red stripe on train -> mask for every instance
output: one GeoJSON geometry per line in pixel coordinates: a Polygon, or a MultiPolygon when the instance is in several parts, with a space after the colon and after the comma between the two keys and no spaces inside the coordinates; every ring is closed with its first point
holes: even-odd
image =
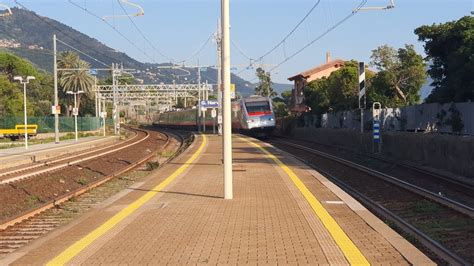
{"type": "Polygon", "coordinates": [[[273,113],[270,111],[259,111],[257,112],[249,112],[248,115],[251,116],[257,116],[271,114],[273,113]]]}

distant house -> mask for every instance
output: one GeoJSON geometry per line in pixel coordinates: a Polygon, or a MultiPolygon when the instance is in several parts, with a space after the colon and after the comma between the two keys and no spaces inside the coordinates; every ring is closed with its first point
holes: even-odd
{"type": "Polygon", "coordinates": [[[304,112],[308,110],[307,106],[304,103],[304,95],[303,91],[306,84],[310,82],[324,77],[328,77],[331,73],[337,70],[344,65],[345,61],[340,59],[332,60],[331,59],[329,51],[326,55],[326,63],[305,71],[293,76],[287,79],[294,82],[294,87],[292,91],[291,105],[290,107],[291,111],[296,112],[304,112]]]}

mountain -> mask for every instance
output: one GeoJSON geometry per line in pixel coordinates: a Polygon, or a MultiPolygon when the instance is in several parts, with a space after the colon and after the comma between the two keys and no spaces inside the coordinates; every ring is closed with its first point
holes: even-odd
{"type": "MultiPolygon", "coordinates": [[[[58,39],[94,57],[96,61],[81,54],[81,59],[90,62],[93,68],[106,68],[101,62],[108,66],[114,63],[122,63],[125,68],[137,69],[134,75],[137,80],[142,80],[145,84],[168,83],[172,83],[173,79],[177,83],[197,83],[197,68],[185,68],[185,70],[173,69],[159,69],[156,67],[170,65],[169,63],[157,64],[139,62],[125,54],[105,45],[99,41],[84,34],[62,23],[27,10],[16,8],[12,8],[13,16],[0,17],[0,49],[9,51],[30,61],[40,68],[50,72],[53,70],[53,34],[56,34],[58,39]]],[[[248,94],[250,87],[253,92],[253,85],[232,73],[232,83],[235,83],[237,91],[244,95],[248,94]]],[[[216,83],[217,70],[213,68],[207,68],[201,72],[202,82],[216,83]]],[[[65,51],[70,49],[58,41],[58,51],[65,51]]],[[[99,76],[103,78],[107,75],[109,75],[107,71],[99,71],[99,76]]]]}

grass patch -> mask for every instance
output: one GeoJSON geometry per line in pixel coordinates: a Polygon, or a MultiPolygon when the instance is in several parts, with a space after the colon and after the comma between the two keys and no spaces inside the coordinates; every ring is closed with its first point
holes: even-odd
{"type": "Polygon", "coordinates": [[[162,151],[160,155],[162,157],[168,158],[173,156],[174,154],[174,152],[172,151],[162,151]]]}
{"type": "Polygon", "coordinates": [[[78,181],[77,179],[77,183],[81,185],[83,185],[83,186],[88,184],[88,181],[86,179],[82,178],[81,177],[78,181]]]}
{"type": "Polygon", "coordinates": [[[151,171],[158,168],[160,166],[159,162],[155,161],[150,161],[146,163],[147,169],[149,171],[151,171]]]}
{"type": "Polygon", "coordinates": [[[28,196],[25,200],[28,205],[29,206],[33,206],[40,202],[40,200],[38,196],[34,195],[29,195],[31,196],[28,196]]]}
{"type": "Polygon", "coordinates": [[[436,204],[430,201],[426,200],[422,200],[414,203],[409,207],[411,211],[415,212],[416,213],[435,213],[439,211],[439,206],[436,204]]]}

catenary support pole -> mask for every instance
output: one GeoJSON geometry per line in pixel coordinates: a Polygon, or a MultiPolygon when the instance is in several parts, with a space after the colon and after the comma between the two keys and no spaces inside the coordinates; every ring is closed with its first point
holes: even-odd
{"type": "Polygon", "coordinates": [[[53,50],[54,66],[53,64],[54,72],[54,104],[55,112],[54,116],[55,120],[55,143],[58,144],[60,140],[59,137],[59,114],[56,109],[59,104],[58,95],[58,83],[57,62],[57,45],[56,36],[54,33],[53,38],[53,50]]]}
{"type": "Polygon", "coordinates": [[[224,90],[223,93],[223,117],[224,161],[224,199],[233,199],[232,155],[232,140],[231,117],[231,110],[230,87],[231,83],[230,62],[230,33],[229,20],[230,13],[229,0],[221,0],[221,16],[222,38],[222,73],[223,71],[222,80],[224,90]]]}

